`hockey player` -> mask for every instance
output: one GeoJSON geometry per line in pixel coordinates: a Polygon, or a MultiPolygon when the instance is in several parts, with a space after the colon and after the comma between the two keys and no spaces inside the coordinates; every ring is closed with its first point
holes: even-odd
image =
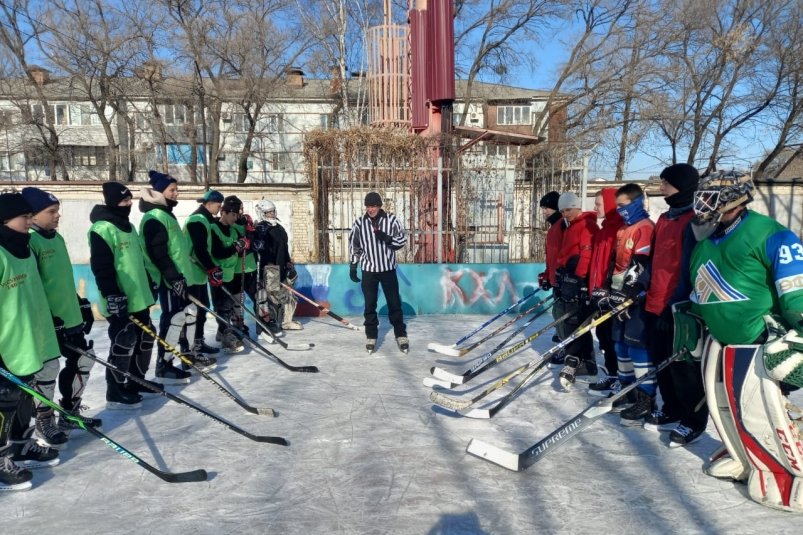
{"type": "MultiPolygon", "coordinates": [[[[542,197],[539,202],[542,215],[549,226],[546,237],[545,244],[545,271],[538,275],[538,282],[541,289],[546,292],[552,289],[555,285],[555,262],[561,246],[564,231],[566,226],[558,207],[558,201],[560,194],[555,191],[551,191],[542,197]]],[[[555,357],[555,362],[562,364],[564,355],[562,352],[560,355],[555,357]]],[[[556,333],[553,337],[552,341],[556,343],[560,341],[560,337],[556,333]]]]}
{"type": "MultiPolygon", "coordinates": [[[[629,183],[616,190],[617,211],[622,218],[625,225],[617,231],[613,263],[606,287],[595,290],[595,299],[601,311],[611,310],[629,299],[636,301],[624,313],[613,319],[612,334],[618,360],[618,376],[620,385],[624,387],[652,371],[654,367],[647,345],[645,334],[646,315],[641,295],[649,286],[649,267],[652,250],[654,226],[644,205],[645,198],[643,190],[637,184],[629,183]]],[[[614,411],[621,411],[621,424],[626,425],[641,425],[644,418],[653,411],[656,392],[656,383],[654,379],[641,383],[634,391],[614,402],[614,411]]]]}
{"type": "MultiPolygon", "coordinates": [[[[590,313],[588,305],[588,281],[593,239],[599,229],[596,223],[597,214],[591,211],[583,212],[580,206],[580,199],[573,192],[566,192],[560,196],[558,206],[567,225],[556,261],[557,300],[554,306],[554,313],[558,318],[569,312],[573,315],[558,326],[558,334],[562,340],[567,339],[580,325],[590,313]]],[[[564,385],[574,384],[576,378],[586,381],[596,380],[597,368],[594,356],[592,335],[589,331],[566,347],[565,365],[560,373],[564,385]]]]}
{"type": "MultiPolygon", "coordinates": [[[[670,209],[660,216],[655,226],[655,240],[651,268],[651,279],[645,303],[647,315],[647,337],[653,362],[657,365],[671,356],[674,331],[671,304],[687,300],[691,289],[688,280],[688,262],[691,251],[696,243],[690,225],[693,215],[693,197],[699,181],[699,174],[693,166],[681,163],[670,166],[662,171],[660,189],[670,209]]],[[[708,418],[707,404],[699,402],[704,398],[702,374],[699,364],[690,359],[675,362],[659,373],[657,380],[664,406],[645,418],[644,429],[656,431],[671,431],[670,447],[676,447],[688,444],[687,438],[693,440],[704,431],[708,418]]]]}
{"type": "MultiPolygon", "coordinates": [[[[60,352],[66,358],[66,364],[59,374],[59,362],[57,358],[46,361],[41,371],[36,374],[33,385],[41,394],[53,401],[57,377],[62,396],[59,405],[72,412],[80,412],[81,400],[94,361],[67,347],[68,344],[83,350],[89,349],[84,333],[90,331],[93,319],[89,301],[76,295],[72,264],[63,237],[57,232],[60,203],[54,195],[35,187],[25,187],[21,193],[33,210],[30,246],[37,262],[38,269],[53,318],[60,352]]],[[[67,444],[69,431],[74,426],[65,419],[58,424],[53,409],[35,400],[36,437],[51,447],[59,448],[67,444]]]]}
{"type": "Polygon", "coordinates": [[[691,312],[700,315],[710,333],[700,351],[697,323],[679,304],[675,306],[676,349],[686,348],[701,356],[706,396],[712,419],[724,445],[724,451],[705,469],[711,476],[747,480],[748,495],[755,501],[774,508],[803,512],[803,451],[798,420],[790,416],[791,406],[786,397],[790,385],[803,386],[803,245],[796,235],[775,220],[747,209],[752,198],[753,184],[750,177],[718,173],[701,180],[695,195],[692,227],[699,241],[692,253],[690,265],[692,296],[691,312]]]}
{"type": "MultiPolygon", "coordinates": [[[[90,214],[91,225],[88,235],[90,254],[90,265],[101,299],[98,304],[101,312],[108,320],[108,333],[110,340],[109,361],[116,366],[144,379],[150,363],[154,340],[130,321],[129,314],[151,328],[149,308],[154,302],[153,285],[146,269],[143,244],[129,219],[132,203],[132,194],[124,184],[117,182],[106,182],[102,184],[104,204],[94,206],[90,214]]],[[[114,409],[133,409],[141,407],[140,385],[107,369],[106,374],[107,389],[106,393],[107,407],[114,409]]]]}
{"type": "MultiPolygon", "coordinates": [[[[187,293],[197,299],[207,307],[211,306],[207,281],[214,286],[222,283],[222,271],[211,257],[212,227],[215,223],[215,217],[220,211],[224,198],[222,194],[214,190],[209,190],[200,198],[196,200],[201,204],[196,211],[188,217],[183,230],[190,244],[190,267],[187,276],[188,285],[187,293]]],[[[206,344],[204,338],[204,331],[206,316],[205,311],[199,311],[194,326],[194,332],[186,332],[186,336],[191,337],[193,341],[191,351],[195,354],[217,354],[219,349],[206,344]]]]}
{"type": "Polygon", "coordinates": [[[256,211],[260,221],[256,224],[255,241],[255,249],[258,255],[263,284],[264,295],[260,296],[261,301],[267,300],[267,305],[271,319],[267,326],[273,329],[274,334],[283,330],[299,330],[303,328],[301,324],[293,319],[298,300],[293,293],[281,286],[281,282],[292,286],[298,277],[289,250],[287,233],[280,223],[277,216],[275,204],[269,200],[262,200],[256,203],[256,211]]]}
{"type": "MultiPolygon", "coordinates": [[[[589,275],[589,291],[593,301],[594,291],[602,288],[607,290],[607,280],[615,250],[617,233],[625,223],[617,211],[616,196],[616,188],[603,188],[595,195],[595,208],[598,218],[603,220],[600,231],[595,235],[592,246],[592,254],[589,275]]],[[[618,364],[615,344],[612,335],[613,321],[606,321],[596,327],[595,331],[604,359],[606,374],[597,381],[589,386],[589,395],[606,396],[618,387],[618,364]]]]}
{"type": "MultiPolygon", "coordinates": [[[[144,215],[140,223],[140,232],[145,248],[147,263],[152,266],[151,277],[158,286],[158,293],[161,310],[158,336],[171,345],[178,348],[182,330],[186,329],[194,332],[194,326],[198,312],[196,305],[189,302],[185,294],[187,290],[187,279],[191,265],[189,243],[181,229],[172,209],[178,204],[178,187],[175,177],[151,170],[149,175],[151,187],[142,187],[139,208],[144,215]]],[[[155,374],[156,381],[166,384],[189,384],[190,374],[186,371],[173,365],[173,355],[168,353],[161,343],[157,348],[157,360],[155,374]]],[[[203,369],[208,370],[216,366],[215,358],[189,352],[186,356],[203,369]]]]}
{"type": "MultiPolygon", "coordinates": [[[[212,227],[212,239],[211,243],[212,259],[220,268],[222,272],[222,285],[212,284],[212,299],[216,312],[229,322],[233,322],[236,315],[235,307],[239,306],[240,300],[240,285],[234,276],[241,254],[250,248],[250,240],[246,237],[239,237],[236,231],[233,227],[239,218],[243,203],[235,196],[229,196],[224,199],[221,209],[221,216],[212,227]],[[225,287],[234,298],[233,299],[221,289],[225,287]]],[[[225,322],[218,320],[218,338],[222,343],[223,351],[228,354],[236,353],[244,350],[244,346],[231,327],[225,322]]]]}
{"type": "Polygon", "coordinates": [[[366,196],[364,202],[366,213],[354,221],[349,237],[350,277],[353,282],[360,282],[357,272],[358,265],[363,269],[362,290],[365,298],[364,321],[367,340],[366,349],[370,354],[375,351],[378,334],[378,317],[376,311],[379,285],[381,284],[387,302],[390,322],[393,326],[397,344],[400,350],[406,354],[409,350],[409,342],[403,316],[396,269],[397,265],[396,252],[406,244],[407,240],[403,227],[395,215],[385,212],[382,208],[382,197],[376,192],[369,192],[366,196]]]}
{"type": "MultiPolygon", "coordinates": [[[[0,198],[0,304],[0,366],[27,382],[42,369],[43,362],[58,357],[59,351],[52,320],[49,314],[40,312],[48,309],[48,302],[37,269],[36,260],[29,247],[32,208],[20,193],[1,193],[0,198]]],[[[0,376],[0,490],[26,490],[31,488],[32,475],[28,468],[57,465],[59,461],[57,449],[40,447],[32,436],[34,429],[30,424],[33,408],[32,398],[6,379],[0,376]]]]}
{"type": "MultiPolygon", "coordinates": [[[[241,203],[239,217],[231,227],[236,231],[238,239],[246,238],[251,243],[251,247],[240,254],[235,270],[235,280],[239,282],[238,292],[241,300],[247,295],[253,303],[257,303],[257,258],[253,248],[254,236],[256,231],[252,216],[244,213],[244,208],[241,203]]],[[[235,306],[235,321],[238,328],[244,334],[249,335],[249,329],[245,322],[244,302],[242,301],[235,306]]]]}

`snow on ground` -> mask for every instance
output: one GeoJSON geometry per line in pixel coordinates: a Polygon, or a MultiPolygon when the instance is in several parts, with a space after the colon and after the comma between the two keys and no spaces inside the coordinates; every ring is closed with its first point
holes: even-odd
{"type": "MultiPolygon", "coordinates": [[[[525,449],[589,403],[581,388],[571,393],[559,392],[556,370],[546,371],[492,420],[470,420],[434,407],[422,382],[434,364],[461,373],[499,340],[494,340],[460,360],[427,352],[427,342],[452,343],[487,318],[476,316],[420,316],[407,319],[412,347],[409,355],[400,354],[384,317],[377,355],[366,355],[363,333],[351,331],[326,318],[304,320],[305,330],[287,335],[287,342],[313,341],[317,347],[305,352],[287,352],[274,345],[269,348],[291,365],[318,365],[320,374],[291,373],[253,352],[222,358],[213,376],[252,405],[273,407],[280,415],[275,418],[248,414],[201,377],[172,390],[255,434],[285,436],[290,447],[255,443],[164,397],[149,398],[138,411],[105,410],[105,386],[101,366],[95,365],[85,398],[89,414],[103,418],[103,432],[156,466],[175,471],[205,468],[211,474],[207,483],[167,484],[124,458],[87,433],[75,432],[57,467],[35,471],[33,491],[0,493],[2,533],[205,534],[252,533],[303,534],[430,534],[615,533],[797,533],[800,517],[759,506],[748,499],[743,485],[711,479],[700,468],[717,443],[712,426],[705,438],[684,449],[668,449],[668,436],[620,426],[616,415],[608,415],[524,473],[514,473],[464,453],[468,441],[475,437],[515,452],[525,449]]],[[[534,349],[527,350],[462,387],[476,393],[507,371],[535,357],[534,349]]],[[[98,355],[106,356],[105,324],[97,323],[92,333],[98,355]]],[[[539,351],[550,347],[549,334],[534,343],[539,351]]],[[[207,340],[213,340],[213,322],[208,322],[207,340]]]]}

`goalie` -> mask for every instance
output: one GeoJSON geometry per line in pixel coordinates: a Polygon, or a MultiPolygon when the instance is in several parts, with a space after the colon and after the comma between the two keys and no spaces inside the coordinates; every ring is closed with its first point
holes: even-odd
{"type": "Polygon", "coordinates": [[[695,194],[693,228],[698,241],[691,255],[689,266],[692,286],[691,303],[679,304],[675,309],[676,349],[685,347],[702,360],[706,399],[712,419],[723,443],[705,469],[710,476],[746,480],[750,497],[761,504],[785,510],[803,511],[803,445],[800,438],[800,414],[785,397],[792,389],[803,386],[803,245],[796,235],[779,223],[746,207],[752,199],[753,183],[749,177],[719,173],[702,179],[695,194]],[[703,324],[709,330],[703,341],[703,324]]]}
{"type": "Polygon", "coordinates": [[[279,224],[275,204],[269,200],[261,200],[256,203],[256,214],[260,220],[256,225],[253,247],[258,256],[261,279],[258,284],[257,303],[260,314],[263,318],[268,318],[267,325],[273,335],[279,337],[283,336],[285,330],[302,330],[302,325],[293,319],[298,300],[282,283],[292,286],[298,277],[289,252],[287,231],[279,224]]]}

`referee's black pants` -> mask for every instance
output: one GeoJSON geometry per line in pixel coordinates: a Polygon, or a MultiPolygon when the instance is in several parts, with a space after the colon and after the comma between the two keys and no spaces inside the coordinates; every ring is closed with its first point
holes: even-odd
{"type": "Polygon", "coordinates": [[[361,285],[365,300],[364,319],[365,332],[368,339],[376,339],[378,335],[378,326],[377,305],[379,285],[381,285],[388,307],[389,321],[393,325],[395,337],[407,336],[406,326],[403,320],[402,307],[396,269],[382,272],[369,272],[363,271],[361,285]]]}

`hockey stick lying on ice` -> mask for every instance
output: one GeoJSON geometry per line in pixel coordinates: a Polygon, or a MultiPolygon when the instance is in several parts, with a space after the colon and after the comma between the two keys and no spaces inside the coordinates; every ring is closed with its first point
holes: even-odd
{"type": "Polygon", "coordinates": [[[123,370],[111,363],[98,357],[91,352],[82,350],[72,344],[66,343],[65,346],[69,349],[86,357],[117,373],[126,377],[151,391],[177,403],[188,407],[221,424],[231,430],[256,442],[276,444],[286,446],[289,444],[287,440],[281,437],[255,435],[207,411],[191,402],[169,392],[155,387],[146,381],[128,372],[123,370]]]}
{"type": "Polygon", "coordinates": [[[261,353],[269,359],[277,363],[288,370],[295,372],[300,372],[315,373],[320,372],[316,366],[296,366],[290,365],[265,348],[245,333],[239,329],[232,323],[206,306],[196,298],[187,293],[187,298],[193,303],[200,308],[211,314],[223,323],[229,326],[236,333],[249,343],[252,347],[261,353]]]}
{"type": "Polygon", "coordinates": [[[284,283],[280,283],[291,292],[317,308],[321,311],[353,330],[360,332],[361,328],[352,324],[340,316],[329,309],[319,304],[305,295],[284,283]]]}
{"type": "MultiPolygon", "coordinates": [[[[289,344],[279,338],[275,337],[258,315],[257,315],[242,304],[242,309],[246,311],[265,332],[277,343],[286,350],[299,351],[309,350],[315,345],[314,343],[294,344],[289,344]]],[[[229,290],[222,286],[221,287],[224,293],[234,301],[236,300],[229,290]]]]}
{"type": "Polygon", "coordinates": [[[275,411],[270,408],[264,408],[254,407],[246,403],[224,387],[199,366],[194,365],[194,363],[177,349],[157,335],[153,330],[133,316],[129,316],[129,320],[160,344],[168,351],[179,358],[184,363],[192,366],[202,377],[215,385],[221,392],[250,413],[264,415],[275,416],[275,411]]]}
{"type": "Polygon", "coordinates": [[[98,438],[122,456],[167,482],[174,483],[206,481],[208,476],[206,471],[202,469],[176,473],[163,471],[147,463],[138,456],[117,443],[100,431],[86,424],[82,418],[73,414],[49,399],[5,369],[0,368],[0,374],[27,394],[60,413],[65,419],[98,438]]]}
{"type": "Polygon", "coordinates": [[[454,375],[438,367],[433,367],[430,372],[437,381],[432,381],[431,384],[441,386],[450,389],[465,383],[508,358],[554,327],[572,316],[572,313],[567,313],[542,328],[528,338],[513,345],[495,358],[492,357],[506,345],[510,340],[527,327],[549,309],[538,312],[523,325],[481,358],[468,370],[461,375],[454,375]]]}
{"type": "Polygon", "coordinates": [[[647,380],[652,379],[662,370],[685,354],[688,351],[684,349],[661,363],[653,370],[627,386],[609,398],[602,398],[591,404],[584,410],[559,427],[543,439],[539,441],[521,453],[515,454],[473,438],[466,447],[468,453],[496,464],[513,471],[522,471],[540,460],[549,453],[563,444],[579,432],[593,424],[597,419],[611,411],[613,402],[621,398],[647,380]]]}
{"type": "MultiPolygon", "coordinates": [[[[485,322],[455,342],[451,347],[455,348],[492,323],[496,320],[515,308],[528,300],[540,290],[538,289],[520,299],[485,322]]],[[[449,347],[442,344],[430,343],[427,348],[433,351],[440,352],[437,348],[449,347]]]]}
{"type": "MultiPolygon", "coordinates": [[[[433,391],[430,395],[430,399],[435,403],[440,406],[453,411],[462,413],[478,401],[507,384],[515,377],[527,371],[533,370],[512,391],[498,400],[496,405],[490,410],[483,410],[475,409],[465,415],[477,418],[489,418],[513,399],[515,395],[532,379],[537,371],[547,363],[552,355],[560,351],[578,338],[605,321],[620,313],[633,304],[635,300],[629,299],[617,307],[586,323],[580,327],[566,339],[535,359],[513,371],[471,399],[465,400],[455,398],[433,391]]],[[[516,345],[529,343],[535,338],[535,334],[516,345]]]]}
{"type": "Polygon", "coordinates": [[[528,314],[543,306],[549,308],[552,304],[553,297],[551,296],[546,299],[541,300],[526,310],[496,329],[491,333],[479,340],[469,345],[462,348],[435,343],[429,343],[428,349],[435,352],[449,356],[462,357],[480,345],[496,336],[510,326],[528,314]]]}

